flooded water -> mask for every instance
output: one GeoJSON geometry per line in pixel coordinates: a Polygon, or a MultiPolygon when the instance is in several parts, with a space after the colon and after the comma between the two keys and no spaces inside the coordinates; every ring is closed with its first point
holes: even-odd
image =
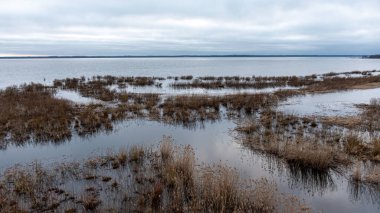
{"type": "Polygon", "coordinates": [[[33,82],[50,83],[55,79],[63,79],[69,77],[77,77],[84,76],[88,77],[96,75],[135,76],[159,76],[163,77],[172,76],[190,75],[197,76],[233,76],[237,75],[244,76],[267,76],[306,75],[333,72],[347,72],[357,70],[380,70],[380,60],[343,57],[278,57],[256,58],[241,58],[237,57],[227,58],[138,58],[80,59],[0,59],[0,88],[12,85],[16,85],[27,82],[33,82]]]}
{"type": "Polygon", "coordinates": [[[178,80],[178,81],[166,79],[158,82],[161,84],[159,87],[155,86],[146,86],[142,87],[138,86],[130,86],[121,89],[116,85],[109,87],[111,90],[114,89],[118,91],[124,91],[134,93],[155,93],[167,95],[189,95],[193,94],[197,95],[224,95],[228,94],[247,93],[258,93],[271,92],[282,89],[299,89],[295,87],[283,86],[285,87],[267,88],[260,89],[250,88],[239,89],[231,88],[221,88],[213,89],[215,88],[208,89],[200,88],[178,89],[171,87],[171,84],[176,83],[187,82],[185,83],[190,83],[193,81],[184,81],[178,80]]]}
{"type": "Polygon", "coordinates": [[[360,197],[350,191],[351,187],[346,177],[332,172],[323,174],[301,173],[297,170],[293,170],[277,159],[256,154],[241,146],[239,142],[235,140],[231,131],[235,126],[233,121],[225,120],[213,123],[209,122],[195,129],[191,129],[162,124],[154,121],[134,120],[118,123],[114,132],[107,134],[100,134],[86,138],[74,137],[70,141],[59,144],[28,144],[22,147],[10,146],[4,151],[0,151],[0,171],[17,163],[24,164],[36,160],[46,164],[64,161],[80,160],[88,156],[104,153],[121,148],[127,148],[133,145],[143,145],[155,148],[164,135],[170,135],[174,140],[176,144],[184,145],[191,144],[195,151],[198,162],[213,164],[223,163],[238,169],[243,177],[252,178],[258,178],[265,177],[276,182],[280,191],[298,196],[305,200],[313,209],[328,212],[336,212],[340,211],[349,212],[377,212],[380,207],[376,201],[376,197],[380,196],[379,192],[374,194],[368,200],[368,194],[359,193],[360,197]]]}
{"type": "MultiPolygon", "coordinates": [[[[236,168],[244,177],[255,178],[265,177],[276,182],[281,192],[292,194],[301,197],[315,210],[326,212],[380,212],[379,192],[362,186],[358,187],[350,183],[345,175],[330,172],[317,174],[309,171],[301,171],[297,168],[290,167],[280,160],[255,153],[242,146],[240,142],[235,138],[233,130],[236,126],[233,120],[223,119],[216,122],[208,122],[191,129],[180,126],[167,125],[155,121],[139,120],[129,120],[121,122],[115,125],[114,131],[106,133],[102,132],[85,138],[74,135],[71,140],[60,143],[28,143],[22,146],[9,145],[5,150],[0,150],[0,172],[9,167],[19,163],[24,164],[36,160],[46,164],[63,161],[81,160],[89,156],[135,145],[145,145],[149,147],[156,147],[164,135],[171,136],[176,144],[185,145],[189,144],[194,148],[198,162],[215,164],[223,163],[236,168]]],[[[305,75],[332,72],[343,72],[357,70],[369,70],[380,69],[380,60],[374,60],[355,58],[150,58],[128,59],[44,59],[22,60],[0,60],[0,88],[32,81],[44,83],[50,83],[55,79],[63,79],[67,77],[73,77],[101,75],[130,76],[179,76],[183,75],[204,76],[210,75],[217,76],[254,76],[305,75]]],[[[354,90],[336,93],[309,95],[291,98],[280,106],[280,110],[295,114],[342,115],[354,114],[358,112],[353,104],[368,103],[371,98],[380,98],[380,89],[371,89],[367,90],[354,90]]],[[[236,93],[242,91],[229,89],[217,90],[175,90],[168,87],[169,81],[165,81],[161,88],[153,87],[130,87],[126,88],[128,92],[150,92],[173,95],[180,94],[219,94],[236,93]]],[[[84,104],[98,101],[91,98],[83,98],[77,92],[59,91],[55,96],[84,104]]],[[[274,89],[250,90],[247,92],[268,92],[274,89]]]]}
{"type": "Polygon", "coordinates": [[[338,92],[318,94],[308,94],[305,96],[300,96],[291,98],[286,101],[279,106],[279,110],[283,111],[290,114],[305,115],[312,115],[333,116],[337,115],[341,116],[350,115],[354,115],[360,112],[358,108],[354,104],[369,104],[372,98],[380,98],[380,91],[379,87],[374,89],[358,90],[353,90],[338,92]]]}

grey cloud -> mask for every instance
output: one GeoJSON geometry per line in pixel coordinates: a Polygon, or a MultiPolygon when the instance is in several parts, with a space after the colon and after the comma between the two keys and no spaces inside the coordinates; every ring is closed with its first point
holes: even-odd
{"type": "Polygon", "coordinates": [[[352,0],[328,0],[312,1],[290,0],[183,0],[130,0],[126,1],[116,0],[80,0],[76,1],[54,0],[0,0],[0,54],[82,55],[128,55],[151,54],[237,54],[241,53],[258,54],[370,54],[380,52],[380,24],[379,1],[373,0],[356,1],[352,0]]]}

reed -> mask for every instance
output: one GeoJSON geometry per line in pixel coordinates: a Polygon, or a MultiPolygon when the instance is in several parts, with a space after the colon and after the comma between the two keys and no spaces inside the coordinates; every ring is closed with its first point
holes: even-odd
{"type": "MultiPolygon", "coordinates": [[[[44,168],[40,166],[28,167],[16,167],[6,171],[0,178],[0,212],[15,211],[19,212],[24,211],[55,211],[60,212],[93,211],[97,212],[112,211],[121,211],[125,212],[142,211],[175,212],[179,211],[192,212],[233,212],[237,211],[250,212],[278,212],[286,208],[285,203],[290,198],[278,192],[275,184],[265,179],[249,180],[242,179],[235,170],[224,165],[206,165],[201,167],[197,166],[192,148],[188,146],[182,147],[173,145],[170,138],[164,138],[160,148],[156,150],[150,150],[143,148],[145,155],[139,155],[139,165],[132,161],[126,161],[126,166],[112,169],[112,162],[120,161],[120,156],[127,152],[132,156],[136,153],[140,153],[141,148],[133,148],[95,157],[86,161],[92,161],[93,166],[89,167],[81,163],[58,165],[52,168],[44,168]],[[86,173],[105,173],[109,175],[93,179],[84,179],[86,173]],[[77,171],[75,176],[68,175],[68,171],[77,171]],[[162,152],[168,157],[162,158],[162,152]]],[[[310,210],[300,203],[293,206],[297,212],[306,212],[310,210]]]]}

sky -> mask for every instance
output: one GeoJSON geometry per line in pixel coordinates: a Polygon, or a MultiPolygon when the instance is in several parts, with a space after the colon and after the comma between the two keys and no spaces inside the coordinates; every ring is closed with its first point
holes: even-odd
{"type": "Polygon", "coordinates": [[[335,54],[373,54],[380,53],[380,0],[316,0],[312,1],[300,0],[137,0],[0,0],[0,56],[57,55],[111,55],[178,55],[191,54],[196,55],[219,54],[335,54]]]}

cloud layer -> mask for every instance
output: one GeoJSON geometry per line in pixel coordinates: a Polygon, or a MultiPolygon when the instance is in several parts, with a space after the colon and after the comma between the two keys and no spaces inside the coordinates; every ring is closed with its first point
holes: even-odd
{"type": "Polygon", "coordinates": [[[380,52],[380,0],[324,0],[312,1],[290,0],[150,0],[78,0],[74,1],[60,0],[0,0],[0,54],[72,55],[156,55],[179,54],[371,54],[380,52]]]}

